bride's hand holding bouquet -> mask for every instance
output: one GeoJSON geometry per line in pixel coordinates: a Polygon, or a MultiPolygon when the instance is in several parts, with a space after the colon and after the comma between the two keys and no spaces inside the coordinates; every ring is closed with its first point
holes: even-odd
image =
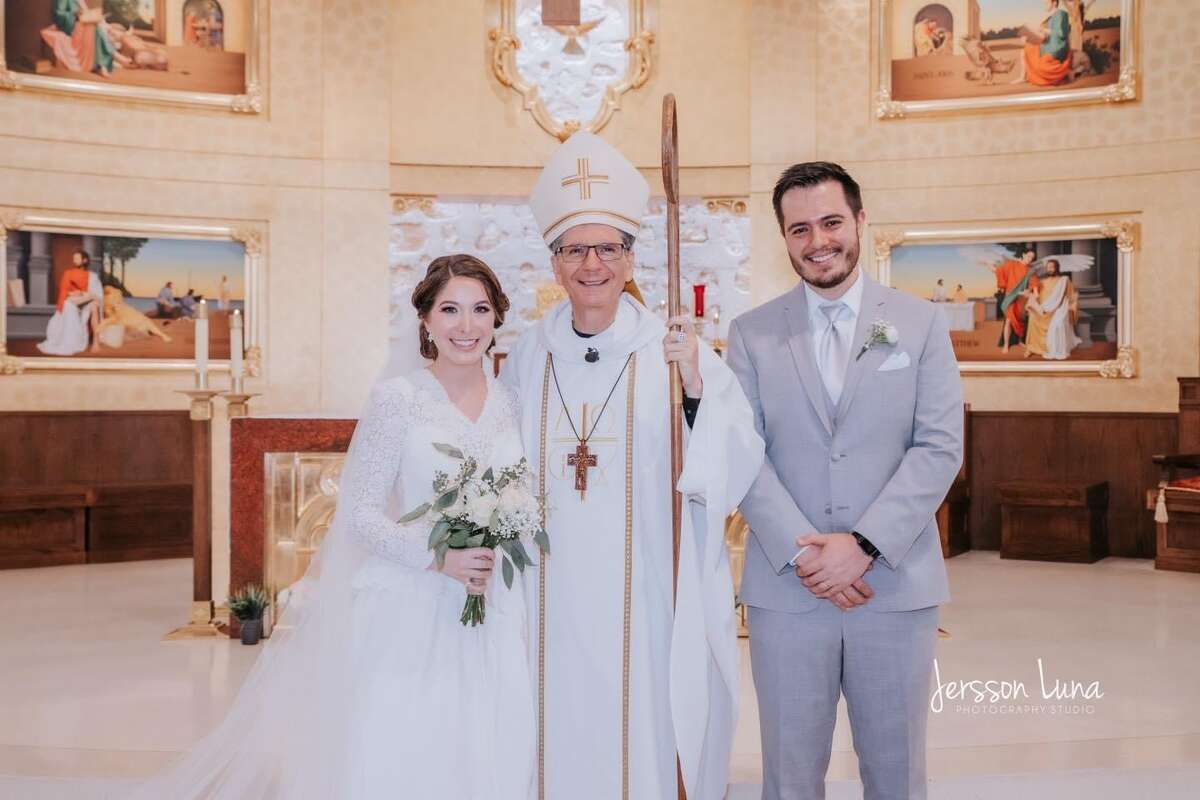
{"type": "Polygon", "coordinates": [[[506,587],[511,589],[515,570],[522,571],[533,562],[524,545],[531,542],[544,554],[549,552],[549,540],[541,524],[542,500],[532,492],[529,467],[525,460],[498,471],[491,468],[477,476],[478,463],[450,445],[434,444],[436,451],[462,462],[456,475],[438,471],[433,482],[434,499],[416,508],[399,520],[404,525],[428,516],[433,520],[429,538],[429,548],[434,551],[437,569],[467,585],[468,596],[461,619],[462,625],[483,623],[485,616],[484,589],[494,563],[494,553],[500,554],[502,574],[506,587]]]}

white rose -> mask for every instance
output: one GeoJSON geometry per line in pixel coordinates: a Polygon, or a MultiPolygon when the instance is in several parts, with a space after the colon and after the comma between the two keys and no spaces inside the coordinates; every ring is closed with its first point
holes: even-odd
{"type": "Polygon", "coordinates": [[[498,502],[501,515],[510,516],[520,512],[524,506],[525,493],[520,485],[516,483],[509,483],[502,492],[498,502]]]}
{"type": "Polygon", "coordinates": [[[887,324],[884,329],[884,336],[888,345],[891,346],[895,346],[900,340],[898,329],[893,325],[887,324]]]}
{"type": "Polygon", "coordinates": [[[467,501],[466,506],[467,516],[470,522],[479,527],[487,527],[500,499],[493,493],[487,490],[473,494],[467,501]]]}

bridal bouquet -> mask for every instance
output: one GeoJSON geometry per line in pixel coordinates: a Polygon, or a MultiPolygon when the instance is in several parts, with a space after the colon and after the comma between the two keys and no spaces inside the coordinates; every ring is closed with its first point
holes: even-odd
{"type": "MultiPolygon", "coordinates": [[[[523,572],[525,565],[533,564],[521,539],[531,539],[543,554],[549,553],[549,539],[541,524],[542,501],[533,493],[531,475],[525,459],[498,472],[490,468],[477,476],[478,463],[453,446],[434,443],[434,449],[462,463],[456,475],[437,472],[433,482],[434,499],[419,506],[401,519],[400,523],[410,523],[431,514],[434,520],[429,539],[429,548],[434,551],[439,567],[443,565],[448,549],[497,548],[501,555],[502,574],[506,587],[511,588],[515,569],[523,572]]],[[[468,595],[461,619],[462,624],[474,626],[483,623],[485,616],[485,600],[483,595],[468,595]]]]}

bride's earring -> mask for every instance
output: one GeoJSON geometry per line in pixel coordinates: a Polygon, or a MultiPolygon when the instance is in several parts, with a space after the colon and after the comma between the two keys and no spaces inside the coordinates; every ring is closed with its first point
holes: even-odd
{"type": "Polygon", "coordinates": [[[426,331],[426,339],[428,343],[434,343],[434,337],[433,337],[431,332],[427,330],[426,331]]]}

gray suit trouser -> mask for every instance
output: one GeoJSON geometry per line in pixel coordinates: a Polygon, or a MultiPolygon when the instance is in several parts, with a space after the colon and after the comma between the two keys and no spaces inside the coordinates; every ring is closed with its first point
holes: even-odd
{"type": "Polygon", "coordinates": [[[824,800],[825,778],[830,758],[839,695],[844,692],[866,800],[924,800],[926,796],[926,732],[938,614],[937,607],[898,612],[875,612],[861,608],[846,612],[823,600],[814,611],[789,614],[750,606],[748,616],[753,677],[758,697],[764,768],[763,800],[824,800]]]}

